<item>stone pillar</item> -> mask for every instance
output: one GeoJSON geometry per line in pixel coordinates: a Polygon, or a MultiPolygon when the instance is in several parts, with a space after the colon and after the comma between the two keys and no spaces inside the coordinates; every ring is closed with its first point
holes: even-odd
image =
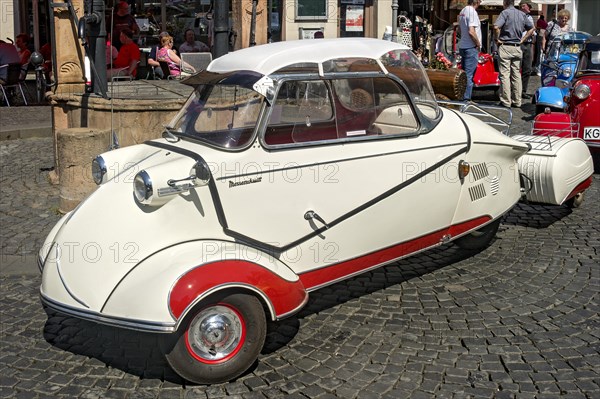
{"type": "Polygon", "coordinates": [[[73,209],[88,195],[95,190],[96,186],[91,175],[91,162],[96,155],[105,152],[110,143],[111,130],[96,130],[88,128],[71,128],[59,131],[57,136],[58,140],[58,153],[60,161],[59,167],[60,185],[60,189],[59,208],[60,212],[65,213],[73,209]]]}
{"type": "MultiPolygon", "coordinates": [[[[56,55],[56,65],[58,84],[54,91],[54,95],[75,94],[79,94],[85,92],[85,73],[83,68],[84,50],[79,39],[77,37],[77,26],[71,15],[71,13],[67,7],[55,7],[54,12],[55,38],[56,48],[52,48],[56,55]]],[[[78,18],[83,17],[83,0],[73,0],[72,3],[78,18]]]]}
{"type": "MultiPolygon", "coordinates": [[[[85,92],[85,75],[83,63],[85,53],[80,41],[77,37],[77,26],[70,11],[66,6],[53,8],[54,28],[54,47],[51,51],[55,52],[56,63],[53,67],[56,71],[57,85],[53,90],[53,97],[85,92]]],[[[53,104],[52,108],[53,118],[53,133],[55,140],[55,169],[50,175],[51,180],[54,184],[58,184],[60,165],[58,154],[58,132],[68,127],[66,114],[53,104]]],[[[83,0],[71,0],[78,19],[82,17],[84,11],[83,0]]]]}
{"type": "MultiPolygon", "coordinates": [[[[252,15],[252,0],[233,0],[232,5],[233,28],[237,34],[234,50],[249,47],[250,39],[250,31],[252,15]]],[[[256,10],[255,39],[256,45],[267,44],[267,16],[268,18],[267,0],[258,0],[256,10]]]]}

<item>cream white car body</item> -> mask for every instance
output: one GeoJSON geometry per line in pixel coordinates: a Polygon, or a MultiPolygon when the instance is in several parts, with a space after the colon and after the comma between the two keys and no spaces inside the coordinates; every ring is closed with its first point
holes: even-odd
{"type": "MultiPolygon", "coordinates": [[[[306,302],[310,291],[468,234],[502,217],[522,196],[517,159],[530,150],[530,145],[510,138],[472,116],[449,109],[438,108],[422,68],[407,49],[395,43],[370,39],[342,39],[277,43],[239,51],[214,60],[206,71],[189,79],[190,84],[245,79],[246,108],[236,105],[210,109],[193,97],[170,125],[180,133],[155,141],[102,154],[105,172],[98,189],[55,226],[39,254],[43,275],[41,294],[44,304],[72,315],[127,328],[159,332],[174,332],[197,305],[218,291],[235,289],[258,297],[273,320],[297,312],[306,302]],[[303,102],[332,106],[340,119],[341,100],[331,105],[333,87],[338,95],[348,89],[349,99],[369,93],[360,105],[352,104],[346,121],[335,120],[336,137],[299,140],[300,134],[327,122],[314,121],[315,107],[298,114],[287,138],[283,121],[289,103],[301,109],[303,102]],[[231,114],[230,131],[240,123],[240,130],[249,132],[246,142],[233,136],[226,142],[190,138],[181,133],[190,128],[192,112],[202,113],[205,125],[231,114]],[[152,193],[148,199],[134,196],[134,181],[143,173],[152,184],[152,193]],[[410,72],[415,79],[408,83],[390,72],[395,62],[410,72]],[[369,113],[376,100],[379,106],[366,128],[357,121],[369,113]],[[257,119],[250,123],[237,115],[256,106],[257,119]],[[393,85],[400,95],[377,93],[378,86],[393,85]],[[328,86],[329,92],[317,100],[308,97],[328,86]],[[468,163],[471,171],[461,179],[459,169],[468,163]],[[371,88],[357,88],[358,77],[371,88]],[[399,125],[396,121],[405,118],[409,127],[399,125]],[[299,70],[285,71],[291,65],[299,70]]],[[[582,172],[582,182],[592,173],[582,172]]]]}

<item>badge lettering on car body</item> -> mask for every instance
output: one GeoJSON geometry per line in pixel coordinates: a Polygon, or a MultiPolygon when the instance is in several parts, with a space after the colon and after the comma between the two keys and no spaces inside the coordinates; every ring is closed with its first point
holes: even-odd
{"type": "Polygon", "coordinates": [[[258,183],[262,181],[262,175],[261,177],[253,178],[236,182],[230,180],[229,183],[229,188],[245,185],[249,184],[258,183]]]}

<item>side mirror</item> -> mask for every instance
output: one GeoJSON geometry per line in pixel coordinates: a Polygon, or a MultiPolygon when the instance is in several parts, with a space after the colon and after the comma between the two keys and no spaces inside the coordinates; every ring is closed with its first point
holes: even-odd
{"type": "Polygon", "coordinates": [[[208,184],[211,178],[211,172],[209,166],[204,160],[200,160],[196,162],[193,168],[194,174],[194,183],[200,186],[204,186],[208,184]]]}

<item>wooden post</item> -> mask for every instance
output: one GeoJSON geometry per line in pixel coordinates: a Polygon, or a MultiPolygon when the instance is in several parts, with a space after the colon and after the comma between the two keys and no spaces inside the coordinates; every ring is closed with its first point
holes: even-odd
{"type": "MultiPolygon", "coordinates": [[[[234,50],[248,47],[250,43],[251,33],[252,16],[253,0],[233,0],[232,4],[233,24],[233,28],[237,36],[235,43],[234,50]]],[[[267,0],[256,0],[256,16],[254,42],[256,45],[267,44],[267,0]]]]}

